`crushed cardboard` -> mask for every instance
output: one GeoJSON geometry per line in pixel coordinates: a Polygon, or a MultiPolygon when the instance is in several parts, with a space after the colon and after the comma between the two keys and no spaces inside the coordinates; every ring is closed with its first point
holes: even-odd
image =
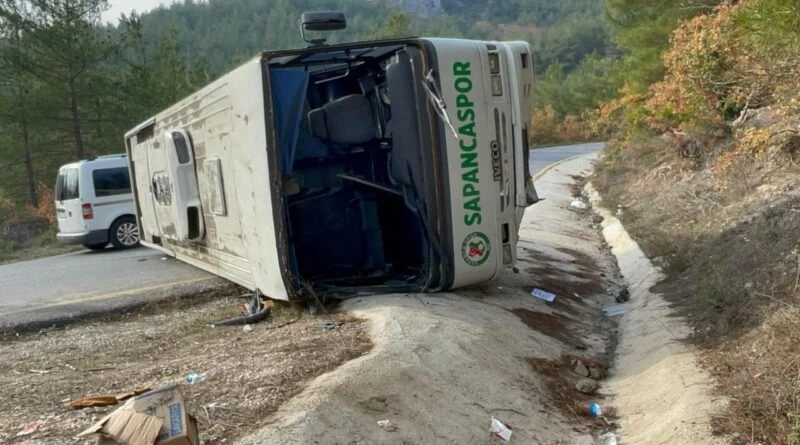
{"type": "Polygon", "coordinates": [[[80,433],[77,437],[98,434],[97,445],[152,445],[156,443],[160,445],[199,445],[199,441],[196,420],[186,412],[179,385],[148,392],[130,399],[121,407],[106,416],[91,427],[80,433]]]}
{"type": "Polygon", "coordinates": [[[101,407],[112,406],[118,404],[119,402],[115,396],[92,396],[68,402],[63,406],[74,409],[80,409],[92,407],[101,407]]]}
{"type": "Polygon", "coordinates": [[[113,395],[91,396],[65,403],[64,407],[75,409],[82,409],[92,407],[100,407],[113,406],[121,402],[131,398],[151,391],[151,388],[144,388],[113,395]]]}

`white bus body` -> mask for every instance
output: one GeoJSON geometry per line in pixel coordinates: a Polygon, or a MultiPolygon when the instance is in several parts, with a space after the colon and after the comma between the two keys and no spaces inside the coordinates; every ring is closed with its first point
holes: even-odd
{"type": "Polygon", "coordinates": [[[528,130],[533,78],[532,58],[527,42],[489,42],[449,39],[402,39],[266,52],[125,134],[142,243],[276,299],[286,300],[312,289],[329,295],[446,290],[489,280],[514,263],[519,224],[525,208],[537,200],[528,169],[528,130]]]}

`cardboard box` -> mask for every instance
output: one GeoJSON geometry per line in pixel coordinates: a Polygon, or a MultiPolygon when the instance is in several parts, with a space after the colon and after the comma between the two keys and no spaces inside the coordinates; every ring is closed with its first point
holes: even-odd
{"type": "Polygon", "coordinates": [[[200,445],[195,419],[186,412],[179,385],[153,390],[131,399],[123,406],[102,419],[90,428],[83,432],[78,437],[94,433],[99,433],[98,445],[122,444],[127,445],[200,445]]]}

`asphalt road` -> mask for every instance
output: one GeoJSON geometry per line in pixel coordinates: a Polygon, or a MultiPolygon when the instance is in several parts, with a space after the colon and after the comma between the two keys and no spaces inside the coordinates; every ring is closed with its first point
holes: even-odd
{"type": "Polygon", "coordinates": [[[531,174],[534,174],[549,165],[575,156],[595,152],[601,150],[605,143],[587,143],[585,144],[579,144],[544,148],[531,150],[530,158],[531,174]]]}
{"type": "Polygon", "coordinates": [[[100,252],[85,250],[68,254],[11,264],[0,267],[0,288],[2,292],[2,301],[0,305],[0,315],[31,308],[44,304],[57,304],[99,296],[112,296],[122,293],[156,287],[168,283],[177,283],[208,278],[210,274],[168,257],[157,251],[145,248],[121,251],[110,249],[100,252]]]}
{"type": "MultiPolygon", "coordinates": [[[[159,298],[197,292],[222,285],[225,281],[206,272],[165,256],[160,252],[144,248],[122,251],[107,250],[102,252],[86,251],[0,266],[0,331],[35,329],[97,314],[121,310],[159,298]]],[[[602,143],[593,143],[532,150],[530,159],[532,175],[553,163],[578,155],[601,150],[602,143]]]]}

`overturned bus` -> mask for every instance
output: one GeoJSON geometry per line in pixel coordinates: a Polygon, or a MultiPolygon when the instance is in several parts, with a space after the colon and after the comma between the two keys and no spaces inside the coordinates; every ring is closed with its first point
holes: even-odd
{"type": "Polygon", "coordinates": [[[142,243],[275,299],[288,300],[312,288],[316,293],[339,296],[370,293],[440,291],[490,280],[515,262],[518,230],[525,208],[538,200],[529,174],[528,141],[533,75],[530,47],[524,42],[488,42],[450,39],[414,38],[331,45],[264,53],[128,132],[125,137],[142,243]]]}

